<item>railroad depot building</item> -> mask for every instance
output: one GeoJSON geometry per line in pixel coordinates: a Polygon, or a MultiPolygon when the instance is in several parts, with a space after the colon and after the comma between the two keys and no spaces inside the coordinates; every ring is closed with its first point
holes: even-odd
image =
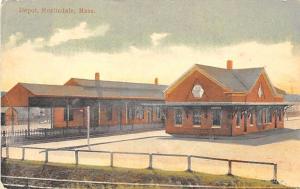
{"type": "Polygon", "coordinates": [[[283,101],[283,97],[272,84],[264,68],[233,69],[233,61],[227,61],[227,69],[201,65],[195,65],[169,86],[158,84],[157,77],[152,84],[100,80],[100,76],[97,72],[93,80],[72,78],[63,85],[54,85],[19,83],[1,97],[2,103],[1,119],[1,125],[11,125],[26,124],[29,130],[33,120],[32,115],[35,107],[46,108],[50,111],[50,120],[43,120],[43,122],[50,123],[52,128],[70,128],[87,127],[88,123],[92,127],[111,127],[115,126],[124,127],[135,125],[149,126],[154,125],[164,125],[168,134],[199,135],[213,135],[234,136],[271,129],[284,127],[284,111],[289,105],[283,101]]]}
{"type": "Polygon", "coordinates": [[[165,90],[165,101],[167,109],[166,132],[170,134],[199,135],[215,135],[232,136],[261,131],[271,129],[284,127],[284,111],[288,104],[283,101],[283,96],[278,93],[272,84],[264,68],[233,69],[233,62],[228,60],[226,69],[202,65],[195,65],[165,90]]]}
{"type": "Polygon", "coordinates": [[[2,112],[1,114],[3,118],[2,125],[21,124],[17,121],[19,112],[27,112],[27,119],[28,129],[30,129],[30,125],[33,121],[31,114],[35,107],[50,109],[50,117],[51,128],[61,128],[86,127],[88,123],[93,127],[102,126],[120,126],[139,125],[162,124],[162,110],[161,105],[164,101],[163,91],[167,86],[158,84],[158,80],[156,77],[153,84],[135,83],[112,81],[108,81],[100,80],[100,75],[96,72],[94,80],[72,78],[63,85],[50,85],[40,84],[18,83],[2,97],[2,112]],[[16,109],[22,111],[16,112],[16,109]]]}

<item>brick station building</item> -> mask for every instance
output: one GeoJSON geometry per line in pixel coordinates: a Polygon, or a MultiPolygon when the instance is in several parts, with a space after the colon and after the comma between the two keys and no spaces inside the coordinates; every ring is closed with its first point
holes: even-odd
{"type": "Polygon", "coordinates": [[[283,98],[276,90],[272,84],[264,68],[233,69],[233,62],[229,60],[227,63],[227,68],[220,68],[202,65],[195,65],[185,73],[165,90],[165,98],[167,110],[166,132],[170,134],[199,135],[215,135],[232,136],[261,131],[271,129],[284,127],[284,119],[283,121],[284,109],[288,105],[283,102],[283,98]]]}
{"type": "Polygon", "coordinates": [[[11,118],[17,118],[17,112],[13,110],[26,107],[28,114],[28,129],[30,129],[30,124],[32,121],[29,115],[32,108],[36,107],[43,108],[51,108],[51,128],[61,128],[86,127],[89,119],[89,122],[92,127],[105,126],[121,126],[125,127],[131,125],[140,125],[144,127],[151,124],[162,124],[163,120],[163,114],[161,106],[164,101],[163,91],[167,86],[158,84],[158,80],[156,77],[153,84],[141,83],[136,83],[100,80],[100,75],[96,72],[94,80],[72,78],[63,85],[52,85],[25,83],[18,83],[2,97],[2,107],[6,110],[11,111],[2,112],[2,116],[7,118],[1,123],[4,125],[18,124],[15,119],[13,122],[11,118]],[[14,112],[14,116],[10,115],[14,112]]]}
{"type": "Polygon", "coordinates": [[[18,117],[18,106],[27,109],[28,120],[28,129],[30,129],[30,112],[32,107],[51,108],[51,128],[63,128],[86,127],[89,122],[92,127],[112,127],[117,125],[123,127],[134,125],[150,126],[154,124],[165,124],[166,132],[171,134],[198,135],[215,135],[232,136],[271,129],[284,127],[283,119],[285,108],[289,106],[287,103],[283,102],[283,98],[272,84],[264,68],[233,69],[233,62],[228,60],[226,69],[202,65],[195,65],[169,86],[159,84],[156,78],[153,84],[106,81],[101,80],[98,72],[93,80],[72,78],[63,85],[53,85],[18,83],[3,96],[1,97],[3,110],[2,117],[7,117],[2,121],[7,123],[3,125],[19,124],[14,119],[18,117]]]}

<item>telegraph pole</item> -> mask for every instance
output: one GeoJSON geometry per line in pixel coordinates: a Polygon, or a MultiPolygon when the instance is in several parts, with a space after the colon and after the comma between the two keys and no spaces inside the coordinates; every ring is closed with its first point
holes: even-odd
{"type": "Polygon", "coordinates": [[[91,150],[90,145],[90,106],[87,106],[87,141],[88,149],[91,150]]]}

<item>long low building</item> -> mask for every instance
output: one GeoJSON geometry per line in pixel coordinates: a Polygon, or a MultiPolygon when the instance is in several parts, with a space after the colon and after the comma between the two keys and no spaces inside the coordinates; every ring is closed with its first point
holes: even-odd
{"type": "Polygon", "coordinates": [[[28,126],[30,123],[30,112],[33,107],[51,108],[51,128],[72,127],[86,127],[87,123],[94,127],[101,126],[120,125],[145,124],[162,123],[162,110],[161,105],[164,101],[163,91],[167,86],[158,84],[158,79],[156,78],[153,84],[134,83],[113,81],[106,81],[100,80],[99,73],[95,73],[95,80],[80,79],[72,78],[63,85],[52,85],[38,84],[18,83],[2,97],[2,106],[5,111],[1,113],[4,118],[4,125],[18,124],[16,121],[17,117],[17,113],[15,109],[19,107],[27,107],[28,117],[28,126]]]}
{"type": "Polygon", "coordinates": [[[28,114],[28,130],[30,126],[30,112],[33,107],[51,108],[51,128],[86,127],[88,123],[93,127],[124,125],[150,125],[156,123],[165,124],[167,133],[174,134],[209,135],[224,135],[231,136],[271,129],[284,127],[283,117],[285,109],[290,105],[283,101],[283,97],[272,84],[264,68],[233,69],[233,62],[228,60],[226,69],[196,64],[170,86],[159,85],[156,77],[153,84],[107,81],[100,80],[100,76],[97,72],[93,80],[71,78],[63,85],[54,85],[19,83],[1,97],[3,110],[1,114],[5,119],[1,123],[7,125],[17,124],[16,119],[19,113],[15,109],[19,107],[24,107],[28,114]]]}

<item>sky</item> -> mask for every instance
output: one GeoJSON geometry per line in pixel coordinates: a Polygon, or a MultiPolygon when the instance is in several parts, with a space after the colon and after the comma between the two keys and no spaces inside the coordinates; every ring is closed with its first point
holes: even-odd
{"type": "Polygon", "coordinates": [[[6,91],[19,82],[51,84],[64,84],[70,77],[79,78],[94,79],[94,72],[99,72],[101,79],[108,80],[153,83],[156,76],[161,84],[171,84],[194,64],[202,64],[226,68],[227,59],[233,60],[235,68],[264,67],[274,85],[292,93],[300,93],[300,0],[142,0],[44,0],[22,1],[10,0],[2,1],[1,16],[1,37],[0,90],[6,91]],[[55,12],[63,8],[72,11],[67,13],[55,12]],[[79,10],[89,10],[89,13],[83,13],[79,10]]]}

